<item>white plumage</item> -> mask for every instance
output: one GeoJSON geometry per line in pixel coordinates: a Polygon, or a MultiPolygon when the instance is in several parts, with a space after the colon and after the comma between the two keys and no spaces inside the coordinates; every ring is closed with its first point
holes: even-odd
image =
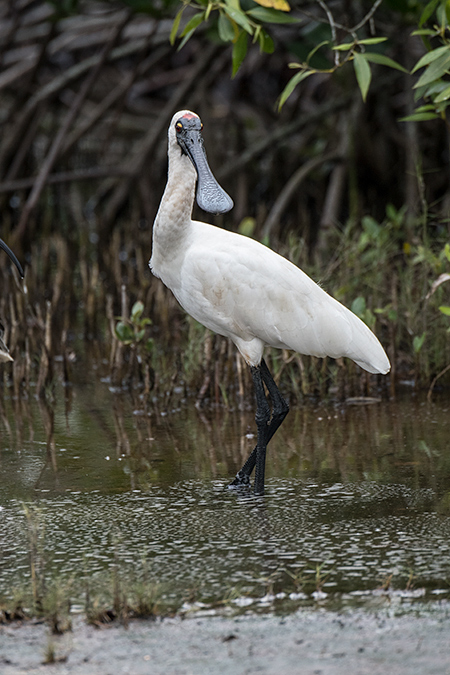
{"type": "MultiPolygon", "coordinates": [[[[3,340],[4,333],[4,329],[2,324],[0,322],[0,363],[13,361],[13,360],[6,345],[3,340]]],[[[0,249],[5,251],[16,266],[22,278],[23,278],[24,274],[22,266],[13,252],[6,244],[1,238],[0,241],[0,249]]]]}
{"type": "Polygon", "coordinates": [[[174,115],[169,127],[168,138],[169,171],[167,184],[154,224],[151,269],[173,293],[183,308],[198,321],[213,331],[231,339],[252,369],[260,368],[265,345],[294,350],[302,354],[323,357],[349,357],[370,373],[387,373],[391,367],[385,351],[372,331],[353,313],[329,295],[300,269],[278,254],[252,239],[191,219],[197,181],[197,200],[203,209],[213,212],[225,212],[233,206],[232,202],[215,180],[207,164],[200,132],[201,124],[197,115],[189,111],[180,111],[174,115]]]}
{"type": "Polygon", "coordinates": [[[8,348],[3,340],[4,332],[4,328],[2,324],[0,322],[0,363],[5,362],[9,362],[13,361],[13,359],[10,354],[8,348]]]}

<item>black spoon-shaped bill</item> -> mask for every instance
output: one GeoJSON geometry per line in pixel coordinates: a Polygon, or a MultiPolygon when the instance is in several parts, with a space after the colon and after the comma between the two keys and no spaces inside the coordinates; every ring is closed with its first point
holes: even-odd
{"type": "Polygon", "coordinates": [[[0,248],[4,250],[16,266],[18,270],[21,277],[23,278],[24,276],[24,272],[22,267],[19,261],[15,255],[12,251],[6,244],[3,240],[0,239],[0,248]]]}
{"type": "Polygon", "coordinates": [[[219,184],[212,173],[208,163],[201,133],[201,121],[197,116],[191,115],[181,117],[177,122],[175,126],[177,134],[177,141],[184,153],[190,158],[197,172],[197,186],[196,199],[197,203],[202,210],[215,214],[220,214],[225,213],[232,209],[234,204],[231,198],[223,189],[219,184]]]}

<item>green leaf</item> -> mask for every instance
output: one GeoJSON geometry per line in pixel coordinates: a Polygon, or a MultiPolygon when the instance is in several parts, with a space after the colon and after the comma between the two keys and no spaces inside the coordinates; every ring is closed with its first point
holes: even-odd
{"type": "Polygon", "coordinates": [[[396,69],[406,73],[409,71],[392,59],[382,54],[375,53],[369,52],[365,52],[364,56],[367,61],[375,63],[396,69]]]}
{"type": "Polygon", "coordinates": [[[144,310],[144,306],[142,302],[138,301],[134,303],[134,304],[131,311],[131,319],[134,323],[138,322],[144,310]]]}
{"type": "Polygon", "coordinates": [[[258,39],[261,51],[265,53],[272,54],[274,51],[274,44],[273,40],[269,34],[263,29],[261,29],[258,35],[258,39]]]}
{"type": "Polygon", "coordinates": [[[226,0],[226,3],[223,8],[227,15],[249,34],[253,34],[253,27],[246,15],[242,10],[239,5],[239,4],[230,0],[226,0]]]}
{"type": "Polygon", "coordinates": [[[438,95],[448,86],[449,82],[441,79],[435,81],[426,87],[425,90],[424,96],[434,97],[438,95]]]}
{"type": "Polygon", "coordinates": [[[449,20],[447,9],[448,9],[446,0],[441,0],[436,9],[436,17],[440,25],[442,33],[447,27],[449,20]]]}
{"type": "Polygon", "coordinates": [[[234,40],[236,36],[235,31],[231,22],[227,16],[222,12],[220,12],[218,22],[218,31],[220,39],[225,42],[229,42],[234,40]]]}
{"type": "Polygon", "coordinates": [[[193,34],[198,26],[201,24],[205,16],[205,12],[200,12],[193,16],[188,22],[180,35],[183,38],[180,43],[178,47],[178,51],[181,50],[193,34]]]}
{"type": "Polygon", "coordinates": [[[398,314],[397,310],[392,309],[388,312],[388,316],[387,314],[389,320],[394,322],[398,320],[398,314]]]}
{"type": "Polygon", "coordinates": [[[375,37],[373,38],[369,38],[358,40],[358,44],[368,45],[377,44],[387,41],[387,37],[375,37]]]}
{"type": "Polygon", "coordinates": [[[417,30],[414,30],[411,34],[411,36],[431,36],[436,34],[436,31],[431,29],[421,29],[417,30]]]}
{"type": "Polygon", "coordinates": [[[450,244],[448,243],[446,243],[443,250],[445,256],[450,263],[450,244]]]}
{"type": "Polygon", "coordinates": [[[419,22],[419,27],[422,27],[426,22],[432,15],[434,12],[440,1],[441,0],[431,0],[425,7],[420,17],[419,22]]]}
{"type": "Polygon", "coordinates": [[[400,118],[399,119],[400,122],[413,122],[426,121],[438,118],[440,116],[436,113],[428,112],[422,112],[414,113],[410,115],[400,118]]]}
{"type": "Polygon", "coordinates": [[[429,112],[437,113],[436,112],[436,108],[433,104],[429,103],[431,104],[426,104],[418,107],[415,109],[414,114],[429,112]]]}
{"type": "Polygon", "coordinates": [[[411,36],[420,35],[428,35],[426,36],[432,35],[436,35],[436,31],[435,30],[431,30],[431,28],[424,28],[417,30],[413,30],[413,33],[412,31],[411,36]]]}
{"type": "Polygon", "coordinates": [[[291,78],[281,94],[278,105],[278,110],[280,110],[288,98],[292,93],[296,87],[300,82],[316,72],[315,70],[303,70],[291,78]]]}
{"type": "Polygon", "coordinates": [[[363,54],[355,53],[353,62],[356,76],[363,100],[365,103],[371,79],[371,70],[369,65],[363,54]]]}
{"type": "Polygon", "coordinates": [[[420,336],[415,336],[413,339],[413,345],[414,353],[417,354],[419,353],[423,345],[426,336],[426,332],[425,332],[420,336]]]}
{"type": "Polygon", "coordinates": [[[256,7],[246,12],[247,15],[256,20],[265,23],[263,22],[282,24],[287,24],[300,23],[300,19],[291,16],[285,12],[284,12],[270,8],[262,7],[256,7]]]}
{"type": "Polygon", "coordinates": [[[348,51],[355,47],[356,42],[351,42],[353,43],[343,43],[339,45],[332,46],[332,50],[339,51],[348,51]]]}
{"type": "Polygon", "coordinates": [[[134,332],[130,326],[122,321],[120,321],[116,324],[115,331],[116,337],[125,344],[130,344],[134,339],[134,332]]]}
{"type": "Polygon", "coordinates": [[[450,99],[450,86],[447,86],[442,92],[435,97],[434,101],[437,103],[445,101],[449,99],[450,99]]]}
{"type": "Polygon", "coordinates": [[[419,69],[429,64],[437,59],[450,50],[449,45],[444,45],[426,53],[426,54],[421,57],[412,70],[411,73],[415,72],[419,69]]]}
{"type": "Polygon", "coordinates": [[[426,69],[413,88],[417,88],[425,85],[437,80],[447,73],[450,68],[450,45],[441,57],[431,63],[426,69]]]}
{"type": "Polygon", "coordinates": [[[309,63],[312,57],[322,46],[330,44],[328,40],[324,40],[318,44],[308,53],[306,61],[309,63]]]}
{"type": "Polygon", "coordinates": [[[245,217],[240,223],[238,227],[238,232],[243,235],[248,237],[252,237],[255,231],[256,224],[256,220],[251,217],[245,217]]]}
{"type": "Polygon", "coordinates": [[[145,335],[145,328],[144,328],[135,333],[135,340],[136,342],[140,342],[143,338],[145,335]]]}
{"type": "Polygon", "coordinates": [[[183,30],[180,34],[180,37],[183,37],[193,33],[193,32],[200,24],[204,20],[205,12],[198,12],[188,21],[183,30]]]}
{"type": "Polygon", "coordinates": [[[440,306],[439,309],[444,315],[449,316],[450,316],[450,307],[448,306],[440,306]]]}
{"type": "MultiPolygon", "coordinates": [[[[423,98],[430,98],[434,100],[436,96],[440,94],[448,85],[449,83],[441,79],[434,81],[427,85],[419,87],[414,90],[414,100],[418,101],[423,98]]],[[[435,106],[430,106],[434,109],[435,109],[435,106]]],[[[423,107],[421,105],[421,110],[423,107]]]]}
{"type": "Polygon", "coordinates": [[[428,85],[433,84],[442,78],[441,77],[447,74],[450,68],[450,50],[447,50],[447,53],[443,55],[438,59],[429,65],[422,74],[414,86],[415,89],[428,85]]]}
{"type": "Polygon", "coordinates": [[[370,235],[374,240],[378,237],[383,230],[383,227],[372,217],[367,215],[363,217],[361,223],[364,231],[370,235]]]}
{"type": "Polygon", "coordinates": [[[352,303],[351,307],[351,311],[358,316],[358,317],[363,318],[366,312],[366,302],[364,297],[362,296],[358,296],[352,303]]]}
{"type": "Polygon", "coordinates": [[[236,41],[233,46],[232,55],[232,77],[235,77],[247,53],[248,39],[247,33],[245,31],[241,31],[236,41]]]}
{"type": "Polygon", "coordinates": [[[431,102],[430,104],[426,104],[418,107],[419,108],[416,108],[415,112],[428,112],[432,111],[435,112],[435,107],[431,102]]]}
{"type": "Polygon", "coordinates": [[[181,17],[185,8],[186,7],[182,7],[178,12],[175,17],[172,26],[170,34],[170,45],[174,45],[180,23],[181,17]]]}

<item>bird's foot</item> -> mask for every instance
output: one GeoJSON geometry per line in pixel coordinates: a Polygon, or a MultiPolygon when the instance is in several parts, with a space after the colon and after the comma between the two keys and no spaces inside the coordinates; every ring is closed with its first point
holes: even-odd
{"type": "Polygon", "coordinates": [[[230,488],[235,487],[249,487],[250,485],[250,477],[248,474],[244,473],[241,471],[239,471],[234,479],[229,485],[230,488]]]}

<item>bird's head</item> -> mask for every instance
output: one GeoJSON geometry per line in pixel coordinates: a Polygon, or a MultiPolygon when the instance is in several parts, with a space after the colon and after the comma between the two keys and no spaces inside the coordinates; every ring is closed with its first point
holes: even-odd
{"type": "Polygon", "coordinates": [[[190,111],[185,110],[177,113],[173,116],[169,129],[169,143],[178,145],[182,153],[190,159],[197,173],[197,186],[196,199],[199,207],[205,211],[215,214],[219,214],[227,212],[233,208],[233,202],[227,193],[223,190],[214,177],[208,164],[204,147],[203,138],[201,133],[203,125],[198,115],[190,111]]]}
{"type": "Polygon", "coordinates": [[[6,244],[3,240],[0,239],[0,248],[4,250],[15,264],[18,270],[21,277],[23,278],[24,276],[24,272],[22,267],[20,263],[15,255],[12,251],[6,244]]]}

